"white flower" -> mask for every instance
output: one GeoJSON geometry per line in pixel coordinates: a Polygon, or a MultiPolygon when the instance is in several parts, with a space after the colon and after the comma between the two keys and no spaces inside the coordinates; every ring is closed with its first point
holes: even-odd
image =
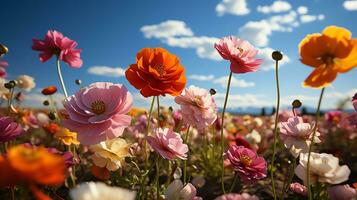
{"type": "Polygon", "coordinates": [[[255,130],[253,130],[253,131],[245,136],[245,138],[248,142],[256,144],[259,144],[261,141],[261,135],[255,130]]]}
{"type": "Polygon", "coordinates": [[[99,167],[105,167],[109,170],[111,171],[115,171],[120,168],[122,167],[125,162],[125,157],[131,156],[130,155],[129,151],[130,145],[124,139],[120,138],[116,138],[114,139],[105,141],[95,145],[90,146],[90,150],[94,152],[92,159],[95,165],[99,167]]]}
{"type": "Polygon", "coordinates": [[[259,117],[255,117],[254,120],[254,121],[258,127],[262,126],[264,124],[263,120],[259,117]]]}
{"type": "Polygon", "coordinates": [[[27,91],[29,91],[35,87],[36,85],[34,81],[34,78],[30,76],[26,75],[20,75],[20,77],[19,75],[17,79],[16,82],[17,80],[17,85],[18,87],[23,89],[27,91]]]}
{"type": "Polygon", "coordinates": [[[114,187],[108,186],[104,183],[100,182],[85,182],[87,183],[82,183],[76,187],[70,190],[70,196],[72,200],[134,200],[136,195],[136,191],[130,191],[130,190],[118,187],[114,187]]]}
{"type": "Polygon", "coordinates": [[[189,183],[184,186],[183,185],[182,181],[178,179],[177,179],[170,183],[170,184],[166,190],[165,195],[165,199],[170,200],[190,200],[196,196],[196,188],[190,183],[189,183]]]}
{"type": "MultiPolygon", "coordinates": [[[[316,181],[321,182],[333,184],[338,184],[343,182],[347,180],[350,174],[350,170],[347,165],[339,166],[339,159],[331,154],[321,153],[322,154],[312,152],[310,159],[310,183],[315,183],[316,181]]],[[[295,173],[300,179],[304,181],[306,186],[306,169],[308,157],[308,153],[301,153],[300,158],[299,165],[295,168],[295,173]]]]}

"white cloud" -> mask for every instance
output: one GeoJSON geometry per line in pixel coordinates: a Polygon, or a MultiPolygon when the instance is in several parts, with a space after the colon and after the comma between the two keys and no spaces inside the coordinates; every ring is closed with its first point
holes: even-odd
{"type": "MultiPolygon", "coordinates": [[[[37,107],[42,107],[45,100],[49,100],[49,97],[41,94],[42,93],[38,92],[42,90],[36,90],[36,92],[28,93],[30,94],[25,94],[24,105],[24,106],[37,107]]],[[[63,108],[62,101],[65,99],[64,94],[60,93],[56,93],[52,95],[52,98],[56,104],[59,108],[63,108]]]]}
{"type": "MultiPolygon", "coordinates": [[[[253,94],[248,93],[244,94],[230,94],[228,100],[227,107],[230,108],[239,108],[256,107],[260,107],[273,106],[273,103],[266,100],[264,95],[258,94],[253,94]]],[[[221,108],[224,102],[225,94],[225,93],[217,93],[214,97],[217,105],[221,108]]]]}
{"type": "Polygon", "coordinates": [[[311,22],[319,20],[317,21],[319,21],[323,20],[325,17],[325,16],[321,14],[319,15],[302,15],[301,14],[300,19],[302,23],[307,23],[311,22]]]}
{"type": "Polygon", "coordinates": [[[273,13],[277,13],[289,11],[292,7],[290,3],[285,1],[277,0],[278,1],[274,1],[272,5],[266,6],[260,6],[260,4],[257,8],[257,11],[266,14],[273,13]]]}
{"type": "Polygon", "coordinates": [[[100,75],[98,76],[115,77],[120,77],[125,75],[125,69],[119,68],[121,67],[117,67],[99,66],[92,66],[94,67],[90,67],[87,71],[89,74],[100,75]]]}
{"type": "Polygon", "coordinates": [[[308,10],[309,9],[305,6],[299,6],[297,10],[298,14],[302,14],[301,15],[307,14],[308,10]]]}
{"type": "MultiPolygon", "coordinates": [[[[269,47],[266,47],[264,48],[259,49],[258,58],[262,58],[264,60],[263,64],[260,67],[261,70],[264,71],[274,70],[275,68],[275,62],[272,58],[272,52],[275,50],[269,47]]],[[[279,60],[279,67],[280,67],[285,64],[290,62],[290,58],[286,55],[283,54],[283,58],[280,62],[279,60]]]]}
{"type": "Polygon", "coordinates": [[[264,20],[260,20],[262,21],[251,21],[247,23],[242,27],[239,30],[239,35],[243,38],[249,41],[258,46],[264,46],[268,45],[269,39],[268,37],[272,34],[272,29],[268,21],[264,20]]]}
{"type": "Polygon", "coordinates": [[[178,36],[193,36],[193,33],[190,28],[188,28],[184,22],[176,20],[169,20],[165,21],[160,23],[161,24],[147,25],[143,26],[140,30],[141,30],[146,38],[166,38],[178,36]]]}
{"type": "Polygon", "coordinates": [[[238,15],[246,15],[250,13],[250,11],[248,7],[247,8],[247,4],[246,0],[223,0],[223,1],[216,5],[216,11],[219,16],[221,16],[227,13],[227,14],[238,15]]]}
{"type": "Polygon", "coordinates": [[[190,79],[200,81],[210,81],[214,79],[214,75],[210,74],[212,75],[201,75],[193,74],[189,76],[190,79]]]}
{"type": "MultiPolygon", "coordinates": [[[[243,87],[241,88],[254,87],[255,85],[255,83],[253,82],[249,82],[242,79],[238,79],[233,76],[232,75],[231,82],[231,87],[243,87]]],[[[213,83],[218,84],[223,88],[227,88],[228,76],[221,76],[223,77],[216,78],[213,82],[213,83]]]]}
{"type": "Polygon", "coordinates": [[[351,11],[356,11],[357,9],[357,0],[347,0],[349,1],[344,1],[343,6],[346,10],[351,11]]]}
{"type": "Polygon", "coordinates": [[[220,39],[213,37],[208,37],[204,36],[198,37],[194,36],[192,37],[170,37],[165,40],[163,40],[163,42],[170,46],[184,48],[192,48],[196,49],[196,51],[197,55],[201,58],[206,58],[214,60],[221,60],[221,58],[217,51],[214,48],[214,43],[220,39]]]}

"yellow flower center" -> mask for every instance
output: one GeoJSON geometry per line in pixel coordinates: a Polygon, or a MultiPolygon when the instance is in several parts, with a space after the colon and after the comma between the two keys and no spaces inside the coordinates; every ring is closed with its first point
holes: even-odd
{"type": "Polygon", "coordinates": [[[241,55],[244,51],[242,48],[238,47],[236,48],[240,51],[241,55]]]}
{"type": "Polygon", "coordinates": [[[247,155],[243,155],[240,157],[240,161],[244,164],[242,165],[248,166],[252,163],[252,159],[248,156],[247,155]]]}
{"type": "Polygon", "coordinates": [[[102,114],[106,111],[106,107],[104,102],[99,100],[98,101],[94,101],[91,105],[92,112],[98,115],[102,114]]]}

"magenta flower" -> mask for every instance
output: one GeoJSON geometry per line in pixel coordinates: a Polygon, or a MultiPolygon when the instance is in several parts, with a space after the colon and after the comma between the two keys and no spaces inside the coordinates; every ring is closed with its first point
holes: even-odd
{"type": "Polygon", "coordinates": [[[307,187],[297,182],[293,183],[291,183],[289,187],[289,189],[295,193],[299,194],[303,196],[307,196],[308,190],[307,192],[307,187]]]}
{"type": "MultiPolygon", "coordinates": [[[[304,123],[302,118],[300,117],[290,117],[287,122],[283,122],[279,123],[281,135],[280,136],[286,148],[290,149],[291,154],[295,157],[298,157],[300,153],[307,153],[309,149],[309,147],[311,143],[311,139],[313,132],[313,126],[312,126],[308,123],[304,123]]],[[[316,132],[314,140],[314,143],[318,143],[322,142],[319,139],[320,133],[316,132]]]]}
{"type": "Polygon", "coordinates": [[[228,150],[225,154],[225,156],[230,162],[234,170],[238,172],[238,174],[244,181],[248,183],[256,181],[266,177],[267,171],[267,164],[264,158],[259,156],[258,156],[256,152],[250,149],[243,146],[231,145],[228,150]]]}
{"type": "Polygon", "coordinates": [[[120,84],[115,84],[107,82],[97,82],[83,88],[65,100],[63,104],[68,115],[68,119],[64,119],[63,122],[64,126],[70,130],[78,133],[78,139],[82,144],[89,145],[96,144],[102,141],[113,139],[123,134],[124,129],[130,125],[131,121],[131,117],[127,115],[132,106],[133,101],[132,96],[124,86],[120,84]]]}
{"type": "Polygon", "coordinates": [[[217,118],[217,107],[215,102],[212,96],[204,89],[193,86],[190,86],[187,90],[187,87],[180,96],[175,97],[175,102],[180,105],[183,119],[184,122],[201,130],[213,124],[217,118]]]}
{"type": "Polygon", "coordinates": [[[263,59],[257,59],[255,58],[259,51],[253,47],[249,42],[235,37],[236,36],[229,36],[223,38],[217,42],[214,46],[219,53],[223,59],[231,61],[230,70],[234,73],[241,73],[254,72],[258,70],[259,66],[263,63],[263,59]]]}
{"type": "Polygon", "coordinates": [[[4,116],[5,117],[0,117],[0,142],[2,143],[7,142],[14,139],[19,136],[25,133],[22,127],[17,123],[13,121],[10,117],[4,116]]]}
{"type": "Polygon", "coordinates": [[[330,123],[336,123],[340,122],[340,121],[342,117],[342,112],[337,110],[333,111],[330,111],[325,114],[325,120],[330,123]]]}
{"type": "Polygon", "coordinates": [[[353,98],[352,101],[352,103],[357,113],[357,93],[356,93],[353,98]]]}
{"type": "Polygon", "coordinates": [[[227,193],[229,194],[224,194],[214,199],[217,200],[259,200],[259,198],[257,196],[248,194],[248,193],[237,194],[235,193],[227,193]]]}
{"type": "Polygon", "coordinates": [[[80,57],[81,49],[76,49],[77,45],[78,45],[76,41],[72,40],[67,37],[64,37],[62,33],[55,31],[49,30],[46,35],[44,40],[33,39],[32,49],[36,51],[40,51],[39,57],[41,62],[45,62],[50,59],[53,55],[57,56],[59,59],[69,64],[72,68],[77,68],[81,67],[83,62],[80,57]]]}
{"type": "Polygon", "coordinates": [[[187,157],[188,147],[186,144],[183,144],[183,141],[179,134],[175,132],[171,129],[166,128],[162,129],[158,128],[154,130],[155,135],[153,136],[147,136],[147,140],[151,147],[164,158],[171,160],[174,160],[176,157],[181,159],[186,160],[187,157]]]}

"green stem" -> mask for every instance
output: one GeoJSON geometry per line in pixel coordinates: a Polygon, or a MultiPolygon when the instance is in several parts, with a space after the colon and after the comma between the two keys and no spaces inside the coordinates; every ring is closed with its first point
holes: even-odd
{"type": "MultiPolygon", "coordinates": [[[[184,160],[184,174],[183,178],[184,186],[187,182],[187,160],[184,160]]],[[[188,126],[184,141],[184,143],[188,145],[187,140],[188,142],[188,138],[190,127],[190,126],[188,126]]]]}
{"type": "Polygon", "coordinates": [[[160,174],[159,169],[159,155],[157,155],[156,162],[156,194],[157,200],[161,199],[160,198],[160,187],[159,178],[160,174]]]}
{"type": "Polygon", "coordinates": [[[278,129],[278,117],[280,105],[280,89],[279,82],[278,65],[278,61],[276,61],[276,71],[275,69],[276,75],[276,83],[277,97],[276,110],[275,117],[274,132],[273,149],[273,153],[270,168],[270,173],[272,184],[272,188],[274,199],[275,200],[277,199],[275,184],[274,173],[274,165],[276,153],[276,148],[278,129]]]}
{"type": "Polygon", "coordinates": [[[221,185],[222,191],[225,195],[224,178],[224,155],[223,157],[224,149],[224,140],[223,136],[224,128],[224,118],[227,104],[229,93],[230,86],[231,80],[233,74],[232,71],[231,71],[229,75],[227,86],[227,87],[224,104],[222,113],[221,122],[221,135],[220,133],[221,139],[221,158],[222,162],[221,181],[221,185]]]}
{"type": "Polygon", "coordinates": [[[233,193],[232,192],[236,184],[236,182],[238,178],[238,173],[236,173],[234,177],[233,182],[229,191],[229,193],[233,193]]]}
{"type": "Polygon", "coordinates": [[[60,63],[60,59],[58,58],[57,58],[57,63],[56,61],[57,66],[57,70],[59,79],[63,90],[64,94],[67,99],[68,96],[67,91],[64,83],[61,71],[60,63]]]}
{"type": "Polygon", "coordinates": [[[10,91],[10,95],[8,101],[8,106],[7,115],[10,116],[11,112],[12,101],[14,92],[14,88],[11,88],[10,91]]]}
{"type": "Polygon", "coordinates": [[[284,200],[285,196],[284,195],[290,184],[294,176],[294,172],[295,174],[294,170],[296,166],[296,164],[297,158],[294,158],[293,161],[292,165],[290,165],[289,171],[290,173],[288,177],[287,176],[287,180],[286,182],[286,178],[283,185],[283,188],[280,199],[283,200],[284,200]]]}
{"type": "MultiPolygon", "coordinates": [[[[144,146],[144,150],[145,168],[145,172],[148,170],[148,156],[147,145],[147,141],[146,139],[149,134],[151,121],[152,114],[155,100],[155,97],[152,97],[152,99],[148,116],[147,123],[147,131],[145,133],[144,146]]],[[[147,173],[145,173],[146,175],[145,174],[142,178],[141,186],[140,187],[140,191],[138,195],[140,197],[137,199],[141,199],[141,198],[145,185],[145,181],[147,174],[147,173]]]]}
{"type": "Polygon", "coordinates": [[[159,96],[157,96],[157,111],[158,123],[158,127],[161,127],[160,122],[160,109],[159,96]]]}
{"type": "Polygon", "coordinates": [[[314,140],[316,133],[318,125],[318,123],[320,116],[320,109],[323,96],[325,89],[326,88],[322,88],[320,95],[316,112],[316,116],[315,125],[313,129],[313,133],[311,139],[311,143],[309,147],[308,157],[306,171],[307,182],[308,194],[309,200],[311,200],[313,199],[310,185],[310,157],[313,145],[314,145],[314,140]]]}

